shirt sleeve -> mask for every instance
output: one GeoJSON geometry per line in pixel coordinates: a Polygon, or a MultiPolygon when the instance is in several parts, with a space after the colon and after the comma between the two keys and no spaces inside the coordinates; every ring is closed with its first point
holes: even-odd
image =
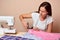
{"type": "Polygon", "coordinates": [[[49,24],[53,22],[53,18],[51,17],[52,16],[48,17],[47,21],[48,19],[47,24],[49,24]]]}
{"type": "Polygon", "coordinates": [[[37,13],[33,13],[31,14],[32,16],[33,22],[33,26],[37,25],[36,24],[36,22],[38,19],[39,14],[37,13]]]}

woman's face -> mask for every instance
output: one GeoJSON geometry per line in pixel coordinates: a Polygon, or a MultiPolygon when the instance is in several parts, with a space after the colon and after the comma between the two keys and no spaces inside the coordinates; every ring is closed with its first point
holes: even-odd
{"type": "Polygon", "coordinates": [[[48,13],[45,8],[46,7],[40,7],[40,12],[39,10],[40,15],[46,17],[48,13]]]}

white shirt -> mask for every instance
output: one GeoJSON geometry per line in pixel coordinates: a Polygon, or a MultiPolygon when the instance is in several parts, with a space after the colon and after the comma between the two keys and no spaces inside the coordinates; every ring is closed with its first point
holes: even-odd
{"type": "Polygon", "coordinates": [[[31,16],[32,14],[33,23],[33,27],[37,27],[42,30],[44,30],[48,27],[46,26],[51,23],[52,21],[53,23],[53,18],[52,17],[47,15],[46,19],[43,21],[40,20],[40,14],[38,13],[32,13],[31,16]]]}

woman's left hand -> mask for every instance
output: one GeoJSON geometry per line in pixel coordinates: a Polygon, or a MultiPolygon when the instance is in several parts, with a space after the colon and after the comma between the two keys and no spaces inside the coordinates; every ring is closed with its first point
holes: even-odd
{"type": "Polygon", "coordinates": [[[40,31],[40,29],[36,27],[34,27],[33,30],[38,31],[40,31]]]}

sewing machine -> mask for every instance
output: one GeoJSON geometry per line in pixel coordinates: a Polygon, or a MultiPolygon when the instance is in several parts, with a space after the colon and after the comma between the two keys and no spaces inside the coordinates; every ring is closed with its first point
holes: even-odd
{"type": "Polygon", "coordinates": [[[0,27],[1,31],[3,31],[5,33],[16,33],[16,29],[13,28],[14,24],[14,17],[12,16],[0,16],[0,27]],[[2,22],[5,22],[8,26],[8,28],[5,28],[2,26],[2,22]]]}

